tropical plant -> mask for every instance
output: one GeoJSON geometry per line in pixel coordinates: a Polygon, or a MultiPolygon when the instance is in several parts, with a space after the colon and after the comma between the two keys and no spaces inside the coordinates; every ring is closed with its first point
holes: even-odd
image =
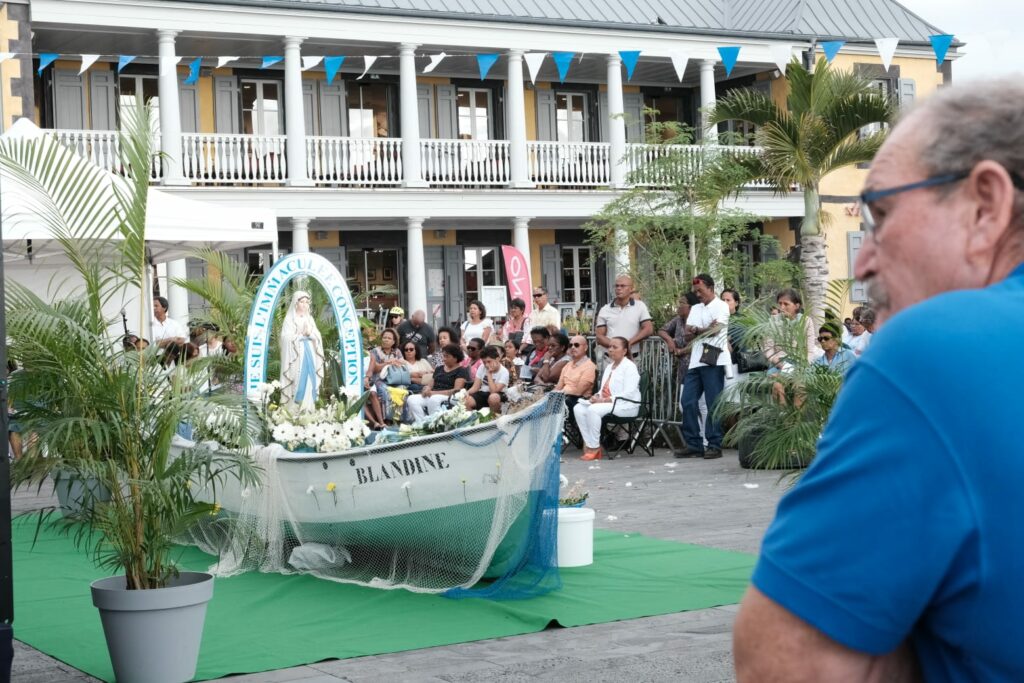
{"type": "Polygon", "coordinates": [[[735,120],[756,125],[755,140],[764,151],[761,155],[740,157],[742,171],[731,191],[736,192],[750,181],[766,181],[779,193],[788,193],[796,186],[803,193],[805,210],[800,232],[801,260],[808,307],[815,319],[821,321],[829,273],[823,227],[827,227],[830,215],[823,210],[819,193],[822,179],[834,171],[851,165],[869,162],[883,143],[885,128],[866,135],[861,132],[869,125],[892,122],[896,111],[894,102],[871,87],[868,81],[856,73],[833,68],[825,59],[821,59],[811,72],[795,60],[788,65],[786,72],[789,88],[785,109],[779,106],[771,97],[751,89],[736,89],[718,101],[708,117],[711,124],[735,120]]]}
{"type": "Polygon", "coordinates": [[[32,198],[32,219],[42,222],[62,248],[72,279],[80,280],[73,294],[51,303],[24,286],[8,284],[7,330],[13,354],[24,366],[11,376],[10,393],[27,438],[24,456],[15,463],[12,483],[43,485],[46,480],[87,482],[78,509],[57,517],[53,510],[41,513],[40,522],[58,526],[91,552],[100,567],[124,571],[129,589],[160,588],[177,573],[173,541],[195,521],[218,510],[215,499],[218,486],[228,475],[255,482],[255,471],[245,453],[194,449],[172,455],[172,439],[182,424],[190,423],[204,433],[245,445],[259,434],[259,421],[245,414],[242,396],[206,397],[201,390],[207,378],[205,361],[164,369],[155,345],[141,352],[123,347],[116,333],[120,319],[105,312],[132,298],[138,303],[140,320],[149,315],[146,304],[147,261],[145,239],[149,168],[153,157],[149,113],[142,103],[118,137],[125,178],[115,178],[68,151],[51,136],[0,142],[0,168],[32,198]],[[204,490],[212,499],[198,498],[204,490]]]}
{"type": "MultiPolygon", "coordinates": [[[[766,298],[745,306],[742,312],[730,320],[730,326],[737,325],[742,329],[742,346],[747,349],[772,347],[785,352],[787,367],[785,372],[771,375],[761,372],[745,374],[743,381],[732,385],[722,396],[715,408],[716,415],[725,422],[736,422],[725,435],[724,445],[741,447],[741,457],[748,458],[751,468],[788,471],[794,480],[799,476],[799,471],[810,463],[816,452],[817,443],[842,385],[842,373],[809,361],[804,319],[790,320],[770,313],[775,298],[766,298]],[[779,399],[780,390],[784,400],[779,399]]],[[[829,316],[838,320],[850,287],[850,280],[837,280],[829,283],[826,294],[826,310],[829,316]]]]}

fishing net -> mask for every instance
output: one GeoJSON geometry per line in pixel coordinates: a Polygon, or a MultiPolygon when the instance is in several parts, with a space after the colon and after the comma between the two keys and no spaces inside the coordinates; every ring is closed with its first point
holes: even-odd
{"type": "Polygon", "coordinates": [[[310,574],[328,580],[419,592],[446,592],[453,597],[518,598],[540,594],[561,587],[556,565],[556,546],[559,463],[564,407],[562,394],[553,393],[520,411],[479,425],[331,454],[290,452],[275,443],[258,449],[252,455],[262,470],[260,483],[243,489],[229,481],[203,495],[222,506],[222,514],[196,525],[186,541],[218,557],[210,572],[221,577],[249,571],[310,574]]]}

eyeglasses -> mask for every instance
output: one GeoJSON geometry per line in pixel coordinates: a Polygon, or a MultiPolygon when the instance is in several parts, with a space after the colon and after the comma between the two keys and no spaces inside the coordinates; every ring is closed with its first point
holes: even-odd
{"type": "MultiPolygon", "coordinates": [[[[859,199],[860,212],[864,222],[867,232],[873,234],[879,230],[882,222],[873,213],[870,205],[880,199],[914,190],[940,186],[960,181],[969,176],[970,170],[952,173],[942,174],[930,177],[923,180],[886,189],[864,192],[860,194],[859,199]]],[[[1010,172],[1016,186],[1021,187],[1024,183],[1020,183],[1021,179],[1016,173],[1010,172]]]]}
{"type": "Polygon", "coordinates": [[[817,339],[818,342],[821,343],[828,341],[832,341],[835,337],[827,336],[819,336],[817,339]]]}

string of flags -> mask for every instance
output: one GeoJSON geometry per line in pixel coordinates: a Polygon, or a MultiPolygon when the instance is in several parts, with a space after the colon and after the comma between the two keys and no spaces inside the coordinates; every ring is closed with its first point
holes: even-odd
{"type": "MultiPolygon", "coordinates": [[[[301,57],[301,69],[305,72],[322,64],[329,84],[333,81],[346,60],[362,60],[363,66],[359,79],[364,78],[378,59],[398,57],[396,55],[319,55],[301,57]]],[[[550,56],[557,70],[559,81],[564,83],[575,59],[582,60],[584,53],[557,51],[553,52],[527,52],[522,56],[534,85],[545,59],[550,56]]],[[[421,70],[424,74],[433,72],[445,59],[456,57],[476,57],[481,80],[485,79],[500,57],[500,53],[449,54],[441,53],[418,55],[429,58],[429,63],[421,70]]],[[[220,68],[244,58],[240,56],[196,56],[188,59],[189,72],[184,82],[189,85],[197,82],[204,60],[216,60],[215,68],[220,68]]],[[[39,53],[38,75],[59,59],[79,57],[81,61],[79,74],[84,73],[100,59],[101,55],[93,54],[67,55],[56,53],[39,53]]],[[[793,55],[794,45],[774,44],[768,47],[771,60],[783,74],[793,55]]],[[[942,65],[955,37],[950,33],[928,36],[938,65],[942,65]]],[[[874,40],[884,67],[888,70],[899,42],[899,38],[889,37],[874,40]]],[[[742,46],[718,46],[717,51],[727,76],[731,74],[739,59],[742,46]]],[[[630,50],[618,52],[628,81],[632,79],[642,51],[630,50]]],[[[683,52],[674,52],[666,55],[661,53],[652,56],[669,57],[679,81],[682,81],[690,55],[683,52]]],[[[831,40],[819,43],[827,61],[831,63],[847,43],[842,40],[831,40]]],[[[268,69],[282,62],[285,57],[278,55],[267,55],[260,57],[260,69],[268,69]]],[[[137,59],[139,55],[117,55],[117,73],[137,59]]],[[[17,56],[33,53],[1,52],[0,63],[17,56]]],[[[176,57],[175,64],[179,63],[186,57],[176,57]]]]}

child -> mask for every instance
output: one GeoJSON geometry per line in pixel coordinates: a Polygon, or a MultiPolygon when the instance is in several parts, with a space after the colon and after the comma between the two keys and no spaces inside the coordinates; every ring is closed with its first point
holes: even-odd
{"type": "Polygon", "coordinates": [[[503,392],[510,379],[508,370],[502,365],[499,359],[501,354],[499,348],[494,346],[486,346],[481,352],[481,365],[477,370],[473,384],[466,399],[466,408],[472,410],[486,406],[496,413],[500,412],[502,402],[505,398],[503,392]]]}

